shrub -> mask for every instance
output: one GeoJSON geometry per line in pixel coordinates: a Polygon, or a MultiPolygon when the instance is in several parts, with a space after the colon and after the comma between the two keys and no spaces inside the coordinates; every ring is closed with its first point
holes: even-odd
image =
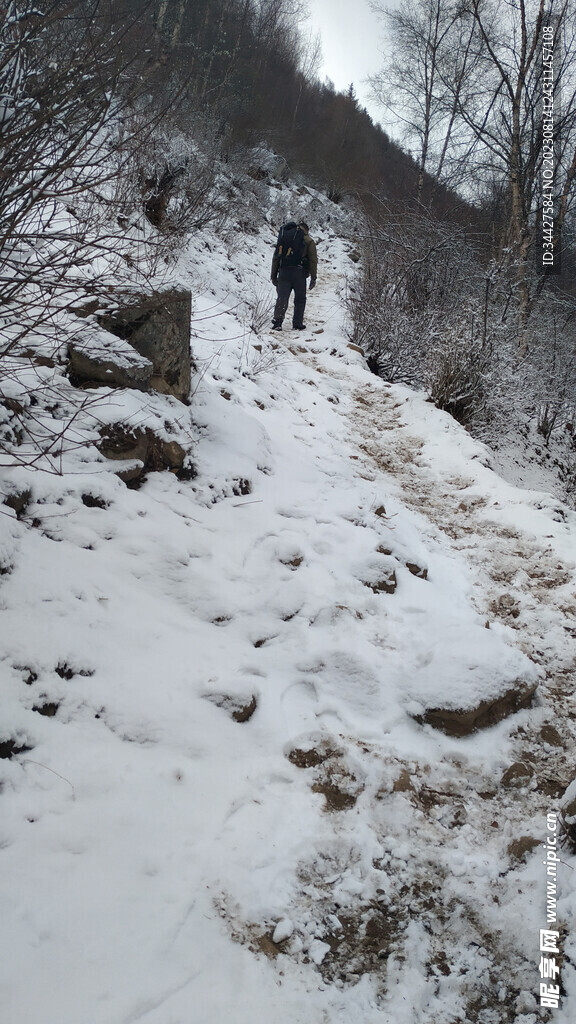
{"type": "Polygon", "coordinates": [[[471,425],[476,422],[485,421],[487,412],[487,402],[493,364],[491,351],[477,337],[461,335],[461,324],[457,323],[446,328],[429,353],[426,380],[431,399],[437,407],[448,412],[462,425],[471,425]]]}

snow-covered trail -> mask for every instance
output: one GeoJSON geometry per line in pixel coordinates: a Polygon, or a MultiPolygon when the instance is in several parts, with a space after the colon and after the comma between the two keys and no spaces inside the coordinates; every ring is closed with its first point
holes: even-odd
{"type": "MultiPolygon", "coordinates": [[[[576,593],[565,593],[574,580],[575,563],[574,516],[561,502],[547,493],[508,486],[492,470],[489,450],[469,437],[452,418],[430,406],[424,396],[389,384],[363,372],[358,377],[350,365],[360,362],[349,347],[343,368],[341,350],[337,360],[328,358],[322,339],[312,333],[306,346],[291,347],[294,355],[335,382],[339,402],[345,397],[344,411],[349,423],[349,436],[360,450],[358,476],[376,478],[379,473],[386,474],[388,492],[422,517],[421,536],[443,540],[474,569],[477,607],[481,614],[503,621],[517,632],[517,642],[546,672],[547,678],[568,675],[574,670],[576,652],[566,640],[576,634],[576,593]]],[[[342,305],[333,300],[344,289],[339,267],[331,267],[316,296],[316,320],[327,324],[336,317],[340,332],[344,333],[342,305]]],[[[569,688],[565,700],[574,699],[569,688]]]]}
{"type": "MultiPolygon", "coordinates": [[[[153,473],[139,491],[129,490],[86,449],[71,476],[36,482],[35,529],[8,519],[11,572],[2,578],[5,727],[30,749],[2,762],[1,896],[7,945],[0,981],[8,1017],[34,1024],[242,1024],[393,1024],[535,1024],[544,890],[540,855],[529,853],[542,838],[546,813],[571,778],[572,696],[554,704],[573,656],[572,515],[547,496],[511,489],[487,467],[486,450],[414,392],[376,380],[346,343],[341,302],[347,245],[327,232],[318,287],[309,297],[307,332],[253,338],[234,312],[249,287],[258,288],[270,254],[266,239],[233,259],[215,238],[189,271],[197,292],[200,271],[211,284],[197,300],[199,323],[204,308],[224,310],[192,346],[199,365],[188,427],[195,440],[195,480],[153,473]],[[469,700],[521,676],[541,682],[536,705],[462,740],[414,721],[419,708],[435,701],[469,700]],[[88,488],[102,499],[99,508],[82,503],[88,488]],[[57,709],[50,718],[37,711],[48,702],[57,709]]],[[[562,888],[562,915],[571,927],[576,913],[568,885],[562,888]]],[[[562,980],[573,1000],[576,982],[567,963],[562,980]]],[[[568,1000],[557,1021],[572,1020],[568,1000]]],[[[569,926],[563,948],[574,950],[569,926]]]]}
{"type": "MultiPolygon", "coordinates": [[[[373,500],[360,503],[362,527],[378,507],[388,553],[403,551],[416,564],[427,565],[439,548],[455,560],[445,582],[455,583],[454,601],[459,604],[458,577],[463,570],[468,587],[466,595],[489,628],[500,630],[540,668],[538,703],[531,716],[518,716],[509,733],[508,754],[513,769],[502,786],[494,788],[495,773],[502,764],[502,733],[491,751],[476,737],[472,743],[462,743],[463,760],[446,752],[443,766],[432,767],[429,757],[406,760],[421,808],[441,810],[450,829],[456,823],[446,805],[464,791],[471,849],[477,844],[491,847],[494,866],[503,854],[502,835],[507,836],[509,857],[535,846],[529,822],[544,818],[572,779],[573,728],[576,706],[573,684],[576,663],[576,593],[574,589],[574,515],[549,494],[510,487],[490,469],[490,452],[473,440],[448,416],[429,406],[424,397],[368,376],[355,353],[338,345],[331,352],[325,341],[326,325],[337,320],[336,334],[342,337],[342,307],[334,303],[334,295],[343,288],[340,274],[333,268],[314,297],[314,312],[306,338],[288,341],[291,354],[316,374],[311,382],[333,405],[345,424],[344,435],[357,454],[348,453],[357,490],[373,500]],[[418,541],[408,552],[405,535],[398,544],[394,519],[410,508],[418,541]],[[503,831],[496,847],[489,841],[499,822],[503,831]],[[459,769],[454,776],[448,766],[452,759],[459,769]]],[[[427,819],[429,850],[437,846],[436,870],[450,889],[445,872],[452,838],[441,829],[434,840],[432,822],[427,819]]],[[[485,897],[475,877],[473,895],[457,897],[460,908],[479,899],[484,906],[495,895],[496,879],[491,873],[485,897]]],[[[415,868],[410,885],[430,891],[430,859],[415,868]]],[[[445,950],[459,930],[450,919],[440,943],[445,950]]],[[[407,826],[405,819],[391,846],[401,845],[407,826]]],[[[412,609],[403,608],[402,628],[406,628],[412,609]]],[[[506,945],[499,950],[511,962],[515,956],[506,945]]],[[[493,933],[491,955],[497,954],[498,938],[493,933]]],[[[525,891],[519,890],[523,901],[534,902],[525,891]]]]}

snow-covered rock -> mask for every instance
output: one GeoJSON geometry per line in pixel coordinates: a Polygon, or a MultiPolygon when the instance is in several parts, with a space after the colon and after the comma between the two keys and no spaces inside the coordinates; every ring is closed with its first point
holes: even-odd
{"type": "Polygon", "coordinates": [[[87,328],[69,344],[69,369],[72,380],[78,384],[105,385],[109,387],[132,388],[146,391],[150,385],[153,371],[152,361],[139,353],[126,341],[121,340],[107,331],[87,328]]]}

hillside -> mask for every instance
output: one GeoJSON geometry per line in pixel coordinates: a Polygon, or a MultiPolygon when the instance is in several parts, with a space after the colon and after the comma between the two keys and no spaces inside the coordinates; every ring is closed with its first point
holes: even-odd
{"type": "Polygon", "coordinates": [[[554,1013],[539,1007],[539,930],[546,928],[545,815],[555,814],[574,775],[574,513],[547,491],[515,488],[493,471],[488,450],[419,393],[375,378],[346,339],[344,305],[347,275],[353,275],[354,222],[321,195],[278,184],[268,187],[268,222],[255,234],[223,239],[206,228],[173,270],[172,283],[192,289],[194,371],[190,406],[155,393],[97,388],[83,408],[61,361],[35,370],[59,395],[61,418],[74,421],[75,444],[62,453],[57,472],[19,467],[2,474],[5,495],[28,492],[23,510],[4,506],[0,522],[2,561],[1,879],[3,915],[2,1002],[8,1019],[33,1024],[351,1024],[571,1022],[576,998],[574,856],[567,845],[558,873],[563,999],[554,1013]],[[318,286],[308,299],[306,332],[268,333],[269,264],[279,213],[306,213],[321,259],[318,286]],[[192,453],[190,473],[150,472],[140,487],[128,487],[94,445],[101,425],[120,421],[174,438],[192,453]]]}

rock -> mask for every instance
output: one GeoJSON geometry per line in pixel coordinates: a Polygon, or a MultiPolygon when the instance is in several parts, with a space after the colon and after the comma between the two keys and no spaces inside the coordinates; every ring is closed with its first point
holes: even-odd
{"type": "Polygon", "coordinates": [[[553,726],[549,724],[544,724],[541,729],[539,735],[542,741],[547,744],[553,746],[560,747],[564,746],[563,740],[557,729],[553,726]]]}
{"type": "Polygon", "coordinates": [[[416,563],[412,562],[407,562],[406,567],[412,575],[422,579],[427,580],[428,578],[428,568],[420,566],[416,563]]]}
{"type": "Polygon", "coordinates": [[[395,570],[391,569],[383,574],[381,578],[374,582],[365,581],[365,586],[369,587],[374,593],[379,593],[394,594],[397,588],[397,578],[395,570]]]}
{"type": "Polygon", "coordinates": [[[76,306],[71,307],[70,311],[80,318],[87,318],[97,312],[100,306],[100,301],[98,298],[94,298],[76,306]]]}
{"type": "Polygon", "coordinates": [[[98,446],[102,454],[107,458],[113,460],[126,460],[132,462],[137,461],[140,465],[123,468],[117,471],[117,475],[126,483],[132,482],[141,476],[145,468],[148,449],[148,440],[146,436],[146,432],[139,429],[132,430],[127,427],[118,424],[104,429],[101,433],[102,440],[98,446]]]}
{"type": "Polygon", "coordinates": [[[80,338],[73,341],[68,348],[68,369],[71,382],[77,386],[99,386],[104,385],[145,391],[150,387],[153,371],[152,361],[138,353],[127,343],[105,330],[89,330],[80,338]]]}
{"type": "Polygon", "coordinates": [[[15,739],[10,739],[8,740],[0,741],[0,759],[9,759],[21,753],[27,752],[32,749],[30,746],[18,743],[15,739]]]}
{"type": "Polygon", "coordinates": [[[429,724],[453,736],[465,736],[494,724],[531,704],[538,685],[539,671],[532,661],[517,648],[505,642],[504,638],[485,628],[479,616],[473,621],[465,622],[454,617],[448,617],[440,611],[436,617],[431,611],[429,625],[434,630],[405,682],[406,711],[418,722],[429,724]]]}
{"type": "Polygon", "coordinates": [[[28,487],[21,490],[15,490],[4,497],[3,504],[16,512],[18,518],[25,510],[31,499],[31,491],[28,487]]]}
{"type": "Polygon", "coordinates": [[[117,475],[126,483],[134,482],[147,470],[160,471],[168,470],[185,473],[184,464],[188,453],[177,441],[167,441],[156,434],[150,429],[131,428],[125,424],[115,424],[101,430],[101,440],[98,446],[101,453],[108,459],[135,462],[141,464],[123,467],[117,471],[117,475]]]}
{"type": "Polygon", "coordinates": [[[530,706],[537,688],[537,684],[518,680],[514,684],[493,698],[484,700],[469,708],[439,707],[428,708],[423,714],[413,715],[414,719],[421,724],[428,724],[451,736],[460,737],[469,735],[479,730],[493,725],[519,710],[530,706]]]}
{"type": "Polygon", "coordinates": [[[247,696],[233,695],[222,693],[211,693],[203,695],[207,700],[226,711],[234,721],[241,723],[245,723],[249,721],[255,712],[257,707],[257,699],[256,695],[247,696]]]}
{"type": "Polygon", "coordinates": [[[279,561],[284,565],[294,570],[298,569],[304,560],[303,556],[299,555],[295,555],[291,560],[288,556],[285,558],[280,558],[279,561]]]}
{"type": "Polygon", "coordinates": [[[7,396],[3,396],[0,401],[0,404],[9,410],[9,411],[18,416],[22,416],[25,411],[24,405],[16,399],[7,396]]]}
{"type": "Polygon", "coordinates": [[[556,800],[562,796],[566,788],[566,779],[558,776],[544,775],[539,772],[536,787],[537,792],[556,800]]]}
{"type": "Polygon", "coordinates": [[[506,788],[523,788],[530,782],[534,775],[534,770],[532,766],[524,762],[515,762],[503,773],[500,784],[506,788]]]}
{"type": "Polygon", "coordinates": [[[492,602],[491,609],[494,614],[504,618],[509,617],[514,618],[518,618],[521,610],[519,602],[509,593],[504,593],[496,601],[492,602]]]}
{"type": "Polygon", "coordinates": [[[280,920],[276,925],[272,938],[273,943],[276,945],[286,941],[291,938],[294,932],[294,923],[289,919],[284,918],[280,920]]]}
{"type": "Polygon", "coordinates": [[[99,496],[88,493],[83,493],[81,496],[81,500],[85,507],[91,508],[106,509],[108,506],[107,502],[99,496]]]}
{"type": "Polygon", "coordinates": [[[114,310],[98,317],[100,324],[111,334],[127,343],[144,359],[152,364],[149,386],[160,393],[173,395],[181,401],[186,401],[189,396],[191,381],[190,326],[191,316],[191,293],[184,289],[173,289],[164,293],[127,297],[126,302],[114,310]]]}
{"type": "Polygon", "coordinates": [[[249,159],[248,173],[254,180],[268,180],[285,181],[289,178],[290,172],[289,166],[285,158],[262,147],[257,147],[250,152],[249,159]]]}
{"type": "Polygon", "coordinates": [[[55,702],[45,702],[44,704],[38,705],[33,705],[32,710],[46,717],[54,717],[58,710],[59,704],[55,702]]]}

